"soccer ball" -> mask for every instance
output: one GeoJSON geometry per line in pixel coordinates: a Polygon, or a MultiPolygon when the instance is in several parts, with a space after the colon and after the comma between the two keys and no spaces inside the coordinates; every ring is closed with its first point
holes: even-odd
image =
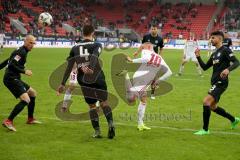
{"type": "Polygon", "coordinates": [[[43,26],[50,26],[52,24],[53,20],[52,16],[50,16],[52,15],[47,12],[44,12],[40,14],[38,20],[39,23],[43,26]]]}

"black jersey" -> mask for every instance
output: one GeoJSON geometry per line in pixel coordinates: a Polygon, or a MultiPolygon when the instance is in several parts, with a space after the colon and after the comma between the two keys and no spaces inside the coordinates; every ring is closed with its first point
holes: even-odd
{"type": "Polygon", "coordinates": [[[148,42],[152,43],[154,47],[154,51],[157,53],[160,53],[158,51],[158,47],[163,48],[164,47],[163,40],[158,34],[156,37],[154,37],[150,34],[148,34],[144,36],[142,42],[143,43],[148,42]]]}
{"type": "Polygon", "coordinates": [[[24,66],[26,62],[27,56],[29,51],[23,46],[13,51],[8,61],[8,65],[5,71],[5,73],[4,78],[9,79],[20,79],[21,77],[20,73],[25,73],[25,66],[24,66]]]}
{"type": "Polygon", "coordinates": [[[213,66],[213,71],[212,75],[211,82],[212,85],[219,81],[222,83],[228,83],[228,77],[224,79],[221,78],[220,75],[222,71],[228,68],[230,72],[239,66],[239,62],[237,58],[236,58],[231,50],[231,49],[228,48],[224,46],[222,46],[214,52],[212,54],[210,58],[206,64],[202,61],[201,57],[197,57],[198,61],[200,65],[203,70],[206,70],[212,66],[213,66]],[[232,62],[232,65],[229,63],[232,62]]]}
{"type": "Polygon", "coordinates": [[[232,44],[232,40],[229,38],[224,38],[223,42],[223,46],[225,46],[229,48],[232,44]]]}
{"type": "Polygon", "coordinates": [[[79,41],[77,45],[73,46],[67,59],[68,63],[68,65],[63,78],[62,83],[64,86],[69,76],[71,71],[74,64],[75,63],[77,64],[78,70],[78,81],[81,81],[81,83],[87,83],[89,84],[98,82],[96,81],[100,81],[104,80],[105,82],[105,77],[103,72],[100,66],[99,60],[98,58],[101,52],[102,48],[101,44],[88,40],[79,41]],[[80,68],[84,66],[88,66],[87,67],[93,70],[93,74],[84,74],[80,68]]]}

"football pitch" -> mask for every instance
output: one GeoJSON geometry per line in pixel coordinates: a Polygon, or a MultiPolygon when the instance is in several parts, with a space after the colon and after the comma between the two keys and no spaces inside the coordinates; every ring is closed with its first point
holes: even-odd
{"type": "MultiPolygon", "coordinates": [[[[195,66],[192,62],[186,64],[184,74],[180,77],[174,76],[178,72],[183,50],[164,50],[164,59],[170,67],[174,74],[168,81],[174,88],[166,94],[157,97],[156,100],[148,100],[145,124],[153,129],[149,131],[138,132],[137,127],[137,105],[133,106],[127,105],[119,96],[113,86],[111,70],[115,66],[111,66],[112,56],[122,53],[133,53],[136,49],[129,49],[125,50],[117,49],[110,51],[104,50],[100,57],[103,62],[103,68],[108,86],[108,91],[118,98],[118,105],[113,111],[116,127],[116,137],[112,140],[107,139],[107,125],[104,115],[100,119],[101,130],[104,138],[100,139],[96,139],[92,138],[93,130],[89,121],[84,120],[66,121],[59,119],[55,113],[55,107],[63,99],[63,95],[56,97],[56,91],[51,88],[49,82],[49,77],[57,67],[64,63],[69,53],[70,49],[44,49],[35,48],[29,53],[26,68],[31,69],[33,73],[32,77],[22,76],[22,79],[29,84],[37,91],[38,95],[36,101],[35,117],[44,123],[39,125],[26,125],[27,111],[26,107],[16,118],[14,122],[17,132],[8,132],[6,128],[0,127],[0,160],[63,160],[67,159],[74,160],[104,159],[109,160],[155,160],[159,159],[184,160],[192,159],[196,160],[221,159],[238,160],[240,156],[240,125],[234,130],[230,130],[230,122],[212,112],[210,123],[210,130],[211,134],[206,136],[197,136],[192,134],[202,128],[202,101],[207,92],[210,88],[210,81],[212,69],[204,72],[204,77],[198,76],[195,66]]],[[[239,100],[240,92],[239,88],[240,84],[240,67],[230,74],[230,81],[228,89],[222,96],[219,105],[231,113],[236,116],[240,116],[240,107],[239,100]]],[[[5,119],[18,101],[10,93],[4,85],[2,81],[4,70],[0,70],[0,77],[1,80],[0,85],[0,120],[5,119]]],[[[87,112],[88,108],[82,96],[78,95],[73,95],[73,103],[70,109],[71,113],[80,113],[87,112]]],[[[0,61],[4,61],[14,49],[4,49],[4,53],[0,55],[0,61]]],[[[205,62],[207,59],[206,51],[202,51],[202,56],[205,62]]],[[[235,54],[240,59],[239,53],[235,54]]]]}

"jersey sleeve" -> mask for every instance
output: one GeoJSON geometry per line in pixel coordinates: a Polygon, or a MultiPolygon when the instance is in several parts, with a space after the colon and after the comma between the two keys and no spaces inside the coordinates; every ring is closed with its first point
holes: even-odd
{"type": "Polygon", "coordinates": [[[146,35],[145,35],[142,40],[142,44],[146,42],[147,42],[146,37],[146,35]]]}
{"type": "Polygon", "coordinates": [[[212,66],[213,66],[213,64],[212,55],[210,58],[205,65],[205,63],[204,63],[200,56],[198,57],[197,58],[197,59],[199,63],[199,64],[204,71],[208,69],[212,66]]]}
{"type": "Polygon", "coordinates": [[[74,53],[73,49],[74,51],[73,47],[74,48],[73,46],[70,52],[68,58],[67,56],[67,61],[68,61],[74,57],[74,53]]]}
{"type": "Polygon", "coordinates": [[[239,61],[233,53],[231,49],[227,48],[226,47],[226,51],[225,53],[224,51],[225,55],[230,62],[232,62],[232,64],[228,67],[229,71],[231,71],[235,69],[239,66],[239,61]]]}
{"type": "Polygon", "coordinates": [[[164,46],[163,40],[160,36],[159,38],[159,41],[158,46],[161,48],[165,47],[164,46]]]}
{"type": "Polygon", "coordinates": [[[98,61],[99,63],[98,58],[102,51],[102,45],[99,43],[97,43],[94,47],[93,49],[93,53],[91,57],[90,56],[89,67],[90,69],[94,70],[94,67],[97,65],[98,61]]]}
{"type": "Polygon", "coordinates": [[[95,47],[94,45],[93,53],[95,56],[99,56],[101,54],[102,50],[102,45],[99,43],[97,43],[95,47]]]}
{"type": "Polygon", "coordinates": [[[22,50],[17,50],[14,52],[13,53],[9,60],[8,67],[10,69],[15,72],[20,73],[25,73],[25,72],[24,68],[20,67],[19,62],[21,59],[25,58],[26,55],[25,54],[22,50]]]}
{"type": "Polygon", "coordinates": [[[148,59],[144,58],[137,58],[132,60],[134,64],[135,63],[148,63],[148,59]]]}

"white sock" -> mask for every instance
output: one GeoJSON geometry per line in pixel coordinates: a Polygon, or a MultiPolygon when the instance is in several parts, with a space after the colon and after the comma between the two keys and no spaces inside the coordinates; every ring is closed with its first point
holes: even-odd
{"type": "Polygon", "coordinates": [[[184,65],[181,65],[179,71],[179,73],[182,73],[184,69],[184,65]]]}
{"type": "Polygon", "coordinates": [[[138,108],[138,125],[143,125],[144,113],[145,115],[146,104],[145,104],[141,102],[140,101],[138,108]]]}
{"type": "Polygon", "coordinates": [[[132,85],[128,72],[125,76],[125,83],[126,97],[129,102],[133,102],[135,97],[135,92],[131,91],[132,87],[132,85]]]}
{"type": "Polygon", "coordinates": [[[64,101],[72,100],[71,99],[71,93],[69,89],[67,89],[64,96],[64,101]]]}

